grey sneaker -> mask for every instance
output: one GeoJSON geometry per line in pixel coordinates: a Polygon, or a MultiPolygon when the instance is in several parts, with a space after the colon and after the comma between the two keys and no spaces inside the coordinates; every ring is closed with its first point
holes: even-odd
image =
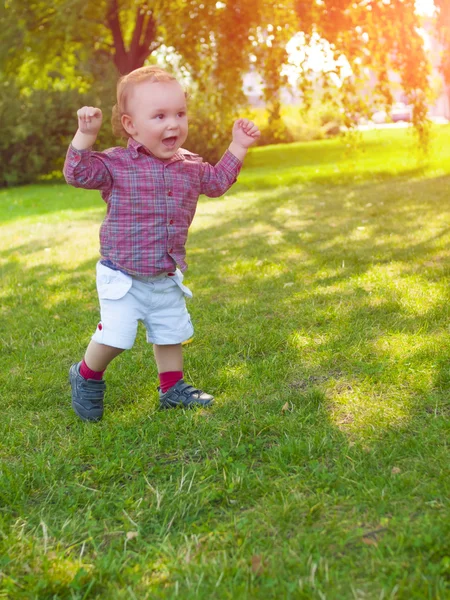
{"type": "Polygon", "coordinates": [[[210,406],[214,401],[214,397],[186,383],[181,378],[177,383],[164,393],[159,390],[160,407],[164,409],[180,407],[185,408],[203,407],[210,406]]]}
{"type": "Polygon", "coordinates": [[[72,389],[72,406],[75,412],[82,420],[86,421],[95,422],[101,420],[103,413],[103,402],[106,385],[105,380],[84,379],[79,372],[81,362],[71,365],[69,372],[69,379],[72,389]]]}

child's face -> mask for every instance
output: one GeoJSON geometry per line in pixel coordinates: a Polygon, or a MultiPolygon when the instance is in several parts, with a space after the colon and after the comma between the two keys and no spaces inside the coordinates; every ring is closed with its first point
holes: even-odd
{"type": "Polygon", "coordinates": [[[184,92],[178,82],[173,81],[167,82],[144,82],[137,84],[133,90],[128,102],[128,114],[123,115],[122,122],[126,130],[134,139],[142,144],[155,156],[161,159],[170,159],[185,142],[188,132],[188,126],[186,100],[184,92]]]}

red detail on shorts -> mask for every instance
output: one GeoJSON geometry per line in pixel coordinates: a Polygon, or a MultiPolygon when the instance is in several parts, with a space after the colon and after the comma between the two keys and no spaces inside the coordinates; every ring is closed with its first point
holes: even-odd
{"type": "Polygon", "coordinates": [[[175,273],[168,273],[168,276],[175,276],[175,273]]]}
{"type": "Polygon", "coordinates": [[[98,329],[101,331],[103,328],[102,323],[99,323],[98,325],[98,329]]]}

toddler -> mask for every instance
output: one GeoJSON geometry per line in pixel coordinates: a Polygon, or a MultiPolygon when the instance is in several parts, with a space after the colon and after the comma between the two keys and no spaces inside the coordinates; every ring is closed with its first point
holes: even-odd
{"type": "Polygon", "coordinates": [[[113,127],[115,132],[128,138],[127,147],[117,147],[101,152],[91,150],[102,124],[102,111],[94,107],[84,107],[78,110],[78,129],[67,152],[64,168],[65,181],[76,187],[99,190],[107,206],[106,215],[100,229],[100,258],[96,268],[101,317],[82,361],[71,366],[69,376],[72,389],[72,406],[78,416],[85,421],[99,421],[103,415],[103,402],[106,386],[102,376],[109,363],[123,351],[133,347],[139,320],[145,324],[148,342],[152,343],[159,377],[159,399],[161,408],[207,406],[214,402],[212,396],[186,383],[183,378],[182,343],[192,337],[193,329],[184,299],[193,295],[183,283],[183,273],[187,267],[185,260],[185,246],[189,227],[194,217],[200,193],[215,198],[225,193],[235,182],[248,149],[260,135],[258,128],[248,119],[239,119],[233,124],[231,145],[214,167],[196,155],[182,148],[188,134],[186,95],[178,81],[164,70],[153,66],[138,69],[120,79],[117,88],[117,103],[113,109],[113,127]]]}

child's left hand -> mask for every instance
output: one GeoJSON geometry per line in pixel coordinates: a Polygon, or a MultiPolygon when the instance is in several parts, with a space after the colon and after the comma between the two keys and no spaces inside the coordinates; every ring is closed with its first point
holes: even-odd
{"type": "Polygon", "coordinates": [[[244,148],[248,148],[260,137],[261,133],[258,127],[251,121],[247,119],[242,118],[235,121],[232,131],[232,138],[234,142],[240,145],[244,148]]]}

